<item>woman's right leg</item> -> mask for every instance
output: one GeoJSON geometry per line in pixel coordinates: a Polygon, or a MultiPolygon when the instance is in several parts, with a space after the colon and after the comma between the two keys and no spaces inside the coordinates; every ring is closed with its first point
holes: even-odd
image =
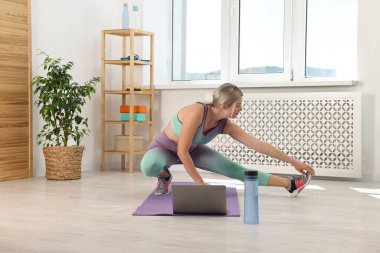
{"type": "Polygon", "coordinates": [[[154,192],[155,195],[163,195],[168,193],[170,181],[171,181],[171,175],[168,169],[171,165],[180,163],[179,159],[175,152],[169,150],[161,147],[154,147],[156,148],[149,149],[147,153],[143,157],[141,161],[141,169],[143,173],[147,176],[154,177],[158,178],[157,186],[154,192]]]}
{"type": "Polygon", "coordinates": [[[148,151],[143,157],[140,164],[141,165],[141,169],[144,175],[151,177],[158,177],[163,173],[165,169],[169,168],[172,165],[180,163],[180,161],[176,153],[174,152],[161,147],[156,147],[149,150],[148,151]]]}

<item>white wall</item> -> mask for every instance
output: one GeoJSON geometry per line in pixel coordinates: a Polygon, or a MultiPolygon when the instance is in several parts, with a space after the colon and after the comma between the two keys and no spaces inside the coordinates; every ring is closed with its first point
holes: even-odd
{"type": "MultiPolygon", "coordinates": [[[[169,54],[171,45],[170,39],[171,33],[170,35],[171,28],[169,23],[171,12],[171,5],[169,0],[144,0],[143,5],[143,22],[145,30],[154,32],[155,41],[154,45],[155,49],[154,54],[155,52],[155,85],[163,85],[167,84],[170,80],[170,68],[169,70],[170,62],[169,54]]],[[[144,78],[147,78],[148,73],[144,73],[144,78]]],[[[144,46],[148,46],[145,43],[144,46]]]]}
{"type": "MultiPolygon", "coordinates": [[[[380,125],[380,103],[378,102],[380,95],[380,86],[379,78],[377,73],[380,59],[380,20],[378,13],[380,6],[380,1],[372,0],[359,0],[358,33],[358,85],[347,87],[326,87],[294,88],[247,88],[243,89],[244,93],[273,92],[330,92],[361,91],[363,100],[362,109],[363,115],[362,123],[363,163],[362,161],[363,180],[372,181],[380,181],[380,137],[379,133],[380,125]]],[[[163,57],[155,59],[156,69],[164,69],[167,65],[167,56],[171,53],[167,47],[161,47],[161,45],[170,45],[170,40],[165,38],[170,38],[170,30],[164,26],[169,27],[170,15],[161,15],[153,16],[154,13],[166,14],[170,7],[170,0],[161,1],[149,0],[144,0],[144,22],[147,29],[156,32],[159,42],[159,50],[163,57]],[[152,13],[147,17],[146,13],[152,13]]],[[[175,90],[169,90],[161,89],[160,95],[157,99],[160,106],[160,125],[157,124],[157,132],[163,128],[166,123],[179,108],[185,104],[204,100],[204,93],[212,93],[212,89],[193,90],[189,89],[175,90]]],[[[167,84],[170,79],[169,72],[165,71],[156,76],[156,84],[167,84]]]]}
{"type": "MultiPolygon", "coordinates": [[[[122,0],[105,0],[81,1],[69,0],[65,1],[51,0],[32,0],[32,6],[33,76],[42,72],[38,67],[42,59],[36,57],[36,49],[41,49],[54,56],[59,56],[75,62],[73,75],[76,81],[84,81],[94,76],[100,76],[100,31],[104,29],[119,28],[121,23],[122,0]]],[[[380,129],[380,103],[378,102],[380,94],[380,87],[377,74],[380,56],[380,20],[378,13],[380,6],[380,1],[372,0],[359,0],[358,43],[358,76],[359,84],[351,87],[275,88],[247,88],[242,90],[246,93],[255,92],[308,92],[319,91],[323,92],[338,91],[361,91],[363,95],[363,120],[362,124],[363,138],[363,171],[365,180],[380,181],[380,137],[378,129],[380,129]]],[[[170,0],[144,0],[143,4],[144,16],[144,29],[155,32],[155,84],[168,84],[170,78],[170,72],[168,66],[170,47],[170,0]]],[[[201,90],[160,90],[156,100],[156,116],[155,133],[159,132],[176,111],[183,105],[200,100],[204,100],[204,94],[212,91],[211,89],[201,90]]],[[[83,143],[86,147],[86,152],[83,163],[83,170],[99,170],[100,100],[100,83],[97,92],[91,101],[86,105],[84,113],[88,116],[92,134],[85,138],[83,143]]],[[[34,145],[34,175],[44,175],[44,162],[40,146],[34,145]]],[[[42,124],[35,107],[33,115],[34,137],[38,133],[42,124]]],[[[142,0],[138,2],[142,4],[142,0]]]]}
{"type": "Polygon", "coordinates": [[[365,178],[379,182],[380,180],[380,130],[380,105],[379,101],[380,97],[380,81],[378,73],[380,64],[380,32],[380,18],[379,14],[380,6],[380,1],[372,0],[358,0],[359,4],[358,31],[358,79],[360,82],[358,89],[362,90],[363,98],[363,118],[362,125],[363,137],[362,141],[363,159],[363,169],[365,178]]]}
{"type": "MultiPolygon", "coordinates": [[[[95,76],[101,76],[101,30],[108,29],[117,29],[121,28],[121,18],[124,0],[96,0],[86,1],[68,0],[64,1],[60,0],[31,0],[31,7],[32,37],[32,75],[34,76],[43,74],[43,70],[40,66],[42,62],[43,58],[37,55],[37,49],[40,49],[53,57],[61,57],[67,60],[74,61],[74,66],[72,74],[75,81],[82,82],[86,81],[95,76]]],[[[97,91],[90,101],[85,105],[83,113],[89,120],[89,126],[91,130],[91,134],[83,139],[82,144],[86,147],[82,169],[85,170],[98,170],[100,161],[100,84],[100,82],[97,87],[97,91]]],[[[39,116],[36,105],[33,108],[33,135],[34,139],[33,152],[34,176],[40,176],[45,174],[44,158],[42,152],[42,147],[37,146],[35,137],[41,129],[43,123],[39,116]]],[[[116,54],[120,51],[112,47],[107,53],[116,54]]],[[[116,45],[116,42],[110,41],[111,45],[116,45]]],[[[133,3],[132,0],[126,2],[133,3]]]]}

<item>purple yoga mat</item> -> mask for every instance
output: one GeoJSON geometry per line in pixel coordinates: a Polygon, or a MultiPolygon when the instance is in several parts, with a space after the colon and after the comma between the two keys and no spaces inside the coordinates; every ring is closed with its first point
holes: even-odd
{"type": "MultiPolygon", "coordinates": [[[[166,195],[157,196],[153,194],[153,192],[149,195],[147,199],[137,209],[133,214],[135,216],[165,216],[184,215],[182,214],[173,214],[172,197],[171,190],[171,186],[170,184],[169,189],[170,193],[166,195]]],[[[222,216],[235,217],[239,217],[240,213],[238,200],[236,188],[228,187],[226,189],[226,196],[227,214],[222,216]]],[[[174,182],[172,184],[194,184],[189,182],[174,182]]]]}

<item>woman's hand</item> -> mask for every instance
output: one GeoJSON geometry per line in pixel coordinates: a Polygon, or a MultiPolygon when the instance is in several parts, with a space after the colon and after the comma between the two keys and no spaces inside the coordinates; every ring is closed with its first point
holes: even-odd
{"type": "Polygon", "coordinates": [[[314,176],[315,174],[315,172],[313,168],[312,168],[308,165],[298,161],[294,164],[293,163],[294,168],[302,174],[305,175],[308,173],[309,173],[314,176]]]}
{"type": "Polygon", "coordinates": [[[195,180],[195,183],[198,185],[205,185],[205,183],[202,178],[201,179],[195,180]]]}

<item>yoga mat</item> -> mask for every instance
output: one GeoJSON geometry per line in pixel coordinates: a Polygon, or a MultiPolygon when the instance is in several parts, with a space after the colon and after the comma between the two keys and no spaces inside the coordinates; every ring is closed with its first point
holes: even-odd
{"type": "MultiPolygon", "coordinates": [[[[144,202],[137,209],[133,214],[135,216],[177,216],[182,216],[185,214],[173,214],[172,199],[171,189],[171,185],[169,187],[169,194],[165,195],[161,195],[157,196],[152,192],[144,202]]],[[[238,200],[236,188],[228,187],[226,189],[226,195],[227,215],[219,215],[222,216],[235,217],[239,217],[240,213],[238,200]]],[[[173,182],[172,184],[192,184],[194,183],[188,182],[173,182]]]]}

